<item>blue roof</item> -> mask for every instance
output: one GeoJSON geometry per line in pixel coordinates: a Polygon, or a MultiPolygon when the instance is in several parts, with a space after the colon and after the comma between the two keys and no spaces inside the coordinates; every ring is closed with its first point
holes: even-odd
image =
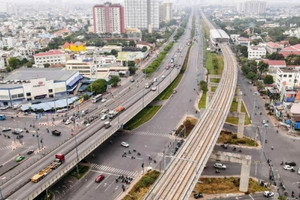
{"type": "Polygon", "coordinates": [[[43,109],[44,111],[48,111],[55,108],[62,108],[67,107],[67,102],[68,100],[68,105],[72,104],[72,103],[78,99],[78,97],[71,97],[67,99],[69,100],[63,99],[62,99],[54,101],[41,103],[37,104],[27,105],[22,105],[21,108],[22,111],[25,111],[31,108],[33,110],[39,110],[43,109]]]}

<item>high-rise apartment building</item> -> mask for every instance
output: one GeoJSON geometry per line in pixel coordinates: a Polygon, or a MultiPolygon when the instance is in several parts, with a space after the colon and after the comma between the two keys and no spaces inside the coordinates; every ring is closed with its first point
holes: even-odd
{"type": "Polygon", "coordinates": [[[125,0],[125,26],[128,27],[144,29],[148,29],[150,27],[154,29],[159,29],[159,1],[157,0],[125,0]]]}
{"type": "Polygon", "coordinates": [[[96,33],[125,33],[124,16],[124,8],[119,4],[114,4],[107,2],[102,5],[95,5],[93,8],[94,31],[96,33]]]}
{"type": "Polygon", "coordinates": [[[248,15],[259,15],[265,12],[266,8],[266,3],[265,1],[251,0],[252,1],[239,2],[237,5],[237,11],[240,13],[248,15]]]}
{"type": "Polygon", "coordinates": [[[160,6],[160,14],[161,18],[160,21],[162,21],[169,22],[172,18],[172,3],[170,2],[163,2],[160,6]]]}

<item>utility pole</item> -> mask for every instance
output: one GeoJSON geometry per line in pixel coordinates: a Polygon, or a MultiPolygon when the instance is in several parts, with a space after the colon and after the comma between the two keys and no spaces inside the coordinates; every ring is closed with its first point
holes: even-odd
{"type": "Polygon", "coordinates": [[[251,121],[253,124],[253,120],[254,110],[256,106],[256,99],[257,93],[255,92],[254,94],[253,92],[254,100],[251,116],[251,121]]]}
{"type": "Polygon", "coordinates": [[[263,140],[261,141],[262,145],[262,148],[260,158],[260,170],[257,171],[260,173],[259,180],[258,184],[260,184],[260,183],[262,179],[262,174],[261,170],[262,172],[262,167],[263,157],[265,145],[265,141],[267,130],[267,126],[265,126],[265,130],[263,140]]]}

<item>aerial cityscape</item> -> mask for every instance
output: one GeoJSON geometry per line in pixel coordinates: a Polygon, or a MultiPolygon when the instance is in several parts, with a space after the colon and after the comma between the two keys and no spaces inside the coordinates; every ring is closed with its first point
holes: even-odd
{"type": "Polygon", "coordinates": [[[194,199],[245,200],[261,200],[265,199],[288,200],[300,200],[300,0],[87,0],[0,0],[0,200],[190,200],[194,199]]]}

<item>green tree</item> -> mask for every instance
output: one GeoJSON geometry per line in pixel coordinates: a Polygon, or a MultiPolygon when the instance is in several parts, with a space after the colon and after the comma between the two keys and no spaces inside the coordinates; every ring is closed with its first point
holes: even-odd
{"type": "Polygon", "coordinates": [[[273,76],[271,75],[266,75],[263,81],[264,81],[265,84],[273,84],[274,83],[273,76]]]}
{"type": "Polygon", "coordinates": [[[136,73],[137,68],[134,66],[130,66],[129,69],[130,75],[132,75],[136,73]]]}
{"type": "Polygon", "coordinates": [[[257,77],[256,73],[255,73],[251,71],[251,72],[248,73],[246,77],[251,80],[256,80],[257,78],[257,77]]]}
{"type": "Polygon", "coordinates": [[[6,45],[4,48],[3,46],[3,50],[6,51],[7,49],[6,45]]]}
{"type": "Polygon", "coordinates": [[[116,57],[118,56],[118,51],[114,49],[112,49],[110,53],[116,57]]]}
{"type": "Polygon", "coordinates": [[[238,45],[237,47],[237,51],[243,55],[243,56],[247,58],[248,56],[248,50],[246,46],[238,45]]]}
{"type": "Polygon", "coordinates": [[[21,65],[21,61],[17,58],[16,57],[12,57],[8,60],[9,66],[10,68],[15,69],[21,65]]]}
{"type": "Polygon", "coordinates": [[[27,64],[28,69],[29,68],[33,68],[32,67],[34,63],[33,61],[29,61],[27,64]]]}
{"type": "Polygon", "coordinates": [[[109,81],[109,85],[110,84],[113,86],[111,87],[116,87],[121,80],[120,80],[119,76],[114,75],[112,76],[111,77],[109,81]]]}
{"type": "Polygon", "coordinates": [[[299,39],[296,37],[288,37],[287,40],[289,41],[290,45],[295,45],[300,43],[300,39],[299,39]]]}
{"type": "Polygon", "coordinates": [[[265,57],[271,60],[284,60],[284,56],[281,54],[275,53],[271,53],[273,54],[269,54],[265,57]]]}
{"type": "Polygon", "coordinates": [[[144,46],[143,45],[142,52],[146,52],[147,50],[147,48],[148,47],[144,46]]]}
{"type": "Polygon", "coordinates": [[[98,94],[106,92],[107,88],[107,84],[106,80],[102,79],[99,79],[97,80],[92,83],[87,87],[87,91],[97,94],[98,94]]]}
{"type": "Polygon", "coordinates": [[[258,38],[260,39],[255,39],[251,41],[251,44],[258,45],[261,41],[262,43],[262,39],[258,38]]]}
{"type": "Polygon", "coordinates": [[[200,84],[200,88],[203,92],[207,92],[208,88],[207,87],[207,83],[205,81],[201,81],[200,84]]]}
{"type": "Polygon", "coordinates": [[[136,45],[135,41],[131,40],[130,39],[129,46],[134,47],[136,47],[136,45]]]}
{"type": "Polygon", "coordinates": [[[269,65],[267,63],[260,61],[258,65],[258,69],[261,75],[264,73],[268,71],[268,69],[269,65]]]}

